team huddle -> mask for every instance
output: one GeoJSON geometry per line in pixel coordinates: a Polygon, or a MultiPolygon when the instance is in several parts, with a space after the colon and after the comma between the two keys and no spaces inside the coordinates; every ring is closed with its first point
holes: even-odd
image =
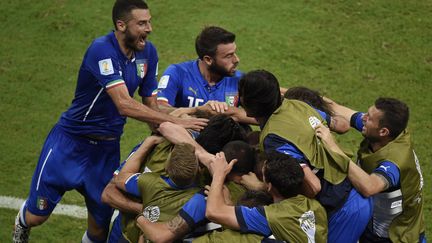
{"type": "Polygon", "coordinates": [[[216,26],[207,26],[196,36],[195,45],[197,59],[168,66],[158,81],[158,56],[155,46],[146,38],[152,30],[150,10],[144,0],[116,0],[111,13],[115,30],[95,40],[88,48],[79,71],[75,95],[71,105],[52,129],[43,146],[32,180],[28,197],[19,210],[15,223],[12,242],[29,242],[30,228],[44,224],[66,191],[75,189],[84,196],[88,214],[88,225],[81,242],[354,242],[426,242],[423,214],[423,180],[420,164],[413,148],[408,129],[409,109],[405,103],[395,98],[378,98],[364,113],[352,110],[306,87],[281,88],[276,77],[267,70],[256,70],[244,73],[236,69],[240,60],[236,53],[235,34],[216,26]],[[148,124],[153,133],[133,148],[127,159],[120,164],[120,139],[127,116],[148,124]],[[342,135],[351,129],[359,131],[364,137],[355,156],[341,149],[332,132],[342,135]],[[110,227],[113,210],[118,208],[119,214],[110,227]],[[143,103],[132,98],[137,88],[143,103]],[[253,130],[250,125],[257,125],[259,129],[253,130]]]}

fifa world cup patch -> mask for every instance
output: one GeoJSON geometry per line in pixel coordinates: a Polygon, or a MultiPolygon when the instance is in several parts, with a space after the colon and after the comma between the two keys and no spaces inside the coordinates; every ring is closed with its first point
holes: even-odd
{"type": "Polygon", "coordinates": [[[114,69],[113,66],[112,61],[109,57],[108,59],[105,59],[101,60],[98,62],[100,71],[101,74],[106,76],[114,73],[114,69]]]}
{"type": "Polygon", "coordinates": [[[48,207],[48,200],[47,198],[38,196],[37,199],[37,208],[40,210],[46,210],[48,207]]]}
{"type": "Polygon", "coordinates": [[[143,212],[143,216],[148,220],[151,222],[155,222],[159,219],[160,215],[160,210],[158,206],[147,206],[144,210],[143,212]]]}
{"type": "Polygon", "coordinates": [[[148,63],[147,65],[147,59],[138,59],[136,60],[137,72],[137,76],[141,77],[139,78],[144,78],[144,77],[147,72],[148,63]]]}
{"type": "Polygon", "coordinates": [[[158,84],[158,89],[165,89],[167,87],[169,80],[170,76],[169,75],[165,75],[161,77],[158,84]]]}

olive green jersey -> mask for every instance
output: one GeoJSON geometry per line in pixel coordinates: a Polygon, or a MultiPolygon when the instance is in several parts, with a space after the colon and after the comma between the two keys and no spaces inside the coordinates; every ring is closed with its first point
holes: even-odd
{"type": "MultiPolygon", "coordinates": [[[[170,179],[153,172],[141,174],[138,180],[138,184],[142,199],[144,211],[143,212],[145,217],[152,222],[164,222],[169,220],[176,216],[185,203],[196,193],[201,189],[196,187],[180,188],[175,185],[170,179]]],[[[140,230],[136,227],[134,217],[132,219],[126,213],[122,219],[122,227],[125,238],[131,242],[137,242],[140,232],[140,230]]]]}
{"type": "Polygon", "coordinates": [[[270,117],[263,128],[260,137],[260,148],[264,151],[263,143],[267,135],[274,134],[287,140],[297,147],[305,156],[313,167],[320,169],[324,169],[324,173],[323,177],[329,182],[336,185],[340,183],[346,178],[349,162],[348,158],[332,151],[325,146],[315,134],[315,129],[318,124],[326,124],[326,122],[316,110],[307,104],[303,102],[295,100],[284,99],[282,104],[270,117]]]}
{"type": "Polygon", "coordinates": [[[282,240],[290,242],[327,242],[327,233],[328,229],[327,224],[327,215],[325,209],[321,206],[319,202],[314,199],[310,199],[302,195],[297,195],[297,196],[290,198],[284,200],[264,207],[267,221],[274,236],[277,240],[282,240]]]}
{"type": "Polygon", "coordinates": [[[195,243],[218,243],[222,242],[231,243],[261,243],[264,237],[260,235],[254,234],[244,234],[237,231],[235,231],[228,229],[226,229],[222,231],[213,231],[204,235],[194,239],[192,242],[195,243]]]}
{"type": "MultiPolygon", "coordinates": [[[[418,159],[412,147],[409,131],[404,131],[395,139],[377,151],[371,153],[369,141],[365,139],[361,144],[358,154],[360,166],[368,173],[372,173],[383,161],[389,161],[395,164],[399,168],[400,176],[400,190],[389,192],[382,192],[374,196],[374,220],[379,216],[384,219],[391,220],[389,232],[380,237],[390,238],[393,242],[418,242],[420,233],[424,232],[425,228],[423,216],[423,207],[424,203],[423,192],[423,178],[418,159]],[[402,206],[402,210],[398,212],[394,211],[402,206]]],[[[385,222],[375,222],[383,224],[385,222]]]]}

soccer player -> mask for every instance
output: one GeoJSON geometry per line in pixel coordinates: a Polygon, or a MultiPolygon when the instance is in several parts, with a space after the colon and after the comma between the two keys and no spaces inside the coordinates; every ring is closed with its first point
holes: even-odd
{"type": "MultiPolygon", "coordinates": [[[[124,166],[115,179],[117,188],[142,199],[143,211],[138,217],[143,216],[152,222],[161,221],[167,221],[173,217],[180,211],[182,207],[192,196],[200,191],[196,184],[197,179],[199,175],[199,163],[193,146],[189,144],[176,144],[170,154],[166,167],[167,176],[163,176],[157,173],[152,172],[144,173],[139,173],[143,161],[146,155],[139,148],[132,158],[126,162],[124,166]]],[[[123,215],[122,221],[122,228],[123,234],[128,241],[133,242],[138,242],[140,231],[135,225],[134,220],[129,220],[127,215],[123,215]]]]}
{"type": "Polygon", "coordinates": [[[194,107],[206,104],[208,101],[213,100],[226,102],[231,106],[238,106],[238,84],[241,74],[237,69],[240,60],[236,53],[235,34],[217,26],[210,26],[203,29],[196,39],[195,44],[198,59],[181,63],[171,65],[166,69],[159,82],[157,99],[160,104],[176,107],[194,107]]]}
{"type": "Polygon", "coordinates": [[[251,124],[257,124],[255,120],[247,117],[243,109],[238,109],[239,104],[238,97],[238,83],[242,73],[236,69],[240,60],[236,53],[237,47],[235,43],[235,34],[216,26],[210,26],[204,28],[197,37],[195,42],[195,46],[198,59],[170,65],[165,71],[160,79],[158,86],[157,99],[161,107],[197,107],[191,110],[202,109],[208,111],[223,112],[235,117],[238,121],[251,124]]]}
{"type": "MultiPolygon", "coordinates": [[[[374,200],[373,216],[359,242],[426,242],[425,235],[425,228],[423,216],[423,207],[424,203],[423,192],[424,181],[418,159],[414,151],[408,130],[406,129],[409,117],[409,109],[406,104],[399,100],[392,98],[378,98],[373,106],[369,108],[367,113],[362,113],[333,103],[334,110],[350,120],[351,126],[361,132],[364,138],[358,152],[358,165],[350,160],[348,175],[354,186],[363,196],[373,196],[374,200]]],[[[316,131],[318,136],[334,150],[340,153],[341,151],[327,128],[319,126],[316,131]]]]}
{"type": "Polygon", "coordinates": [[[27,242],[31,227],[37,226],[45,222],[65,192],[76,188],[85,197],[88,211],[88,228],[83,237],[84,242],[95,241],[93,242],[106,241],[112,210],[109,206],[102,203],[100,199],[102,192],[118,165],[120,155],[119,142],[127,116],[146,122],[158,124],[165,121],[170,121],[189,128],[201,129],[207,120],[193,118],[181,119],[155,111],[157,105],[156,98],[151,96],[152,92],[157,86],[156,78],[158,58],[156,50],[152,43],[146,40],[152,30],[150,13],[147,4],[141,0],[117,0],[114,5],[112,15],[115,30],[93,41],[85,55],[78,76],[75,96],[69,109],[63,114],[46,139],[33,177],[28,198],[22,206],[16,218],[13,242],[27,242]],[[138,87],[144,104],[138,102],[131,97],[138,87]]]}
{"type": "MultiPolygon", "coordinates": [[[[143,156],[143,166],[139,172],[152,172],[167,176],[165,169],[168,158],[174,145],[167,140],[160,142],[152,151],[152,146],[157,143],[158,139],[154,136],[150,136],[145,139],[142,144],[137,145],[131,152],[127,160],[117,169],[111,182],[106,187],[102,194],[102,201],[115,208],[119,209],[121,213],[115,220],[109,236],[109,242],[117,242],[122,238],[120,221],[123,214],[131,214],[136,215],[142,212],[142,204],[132,199],[131,195],[125,195],[115,186],[116,176],[128,159],[134,159],[135,153],[140,147],[143,151],[146,147],[149,152],[141,151],[149,156],[143,156]]],[[[215,153],[222,150],[227,143],[233,140],[244,140],[245,136],[243,129],[231,118],[225,115],[221,114],[213,117],[209,120],[208,124],[199,134],[196,140],[202,149],[215,153]]],[[[243,187],[234,183],[230,183],[229,188],[239,193],[244,191],[243,187]]],[[[181,130],[183,127],[175,127],[176,130],[181,130]]],[[[188,137],[191,138],[191,135],[186,132],[188,137]]],[[[132,221],[135,218],[131,216],[132,221]]]]}
{"type": "Polygon", "coordinates": [[[235,163],[234,159],[228,164],[222,151],[216,155],[216,159],[210,164],[213,172],[213,178],[207,200],[206,216],[209,220],[223,225],[230,229],[239,230],[243,233],[251,233],[260,234],[267,237],[272,235],[278,240],[282,240],[288,242],[327,242],[327,218],[326,211],[317,200],[308,198],[300,194],[303,182],[304,173],[297,160],[287,155],[274,152],[269,154],[263,169],[264,179],[268,192],[272,195],[274,203],[268,206],[251,208],[243,206],[230,206],[225,203],[223,192],[223,184],[226,177],[235,163]]]}
{"type": "Polygon", "coordinates": [[[329,149],[316,137],[315,130],[316,126],[322,123],[327,125],[326,114],[301,101],[288,99],[281,100],[279,85],[275,76],[269,72],[262,70],[248,72],[241,78],[239,85],[239,93],[241,102],[248,115],[254,117],[259,121],[261,129],[260,146],[263,151],[275,151],[289,155],[301,161],[304,173],[303,193],[310,197],[315,197],[327,210],[329,222],[328,242],[356,242],[364,230],[372,214],[372,199],[365,198],[356,191],[347,177],[349,159],[329,149]]]}
{"type": "MultiPolygon", "coordinates": [[[[206,199],[202,196],[198,197],[194,197],[187,202],[183,208],[186,211],[195,213],[192,214],[184,215],[184,213],[178,215],[166,223],[155,224],[146,219],[142,218],[137,221],[138,225],[149,239],[154,242],[169,242],[183,238],[187,234],[192,232],[200,222],[204,222],[205,218],[206,199]]],[[[237,162],[227,176],[224,185],[226,188],[229,195],[224,197],[228,204],[235,205],[243,198],[243,202],[249,199],[244,197],[246,190],[239,184],[242,175],[244,175],[253,170],[256,162],[256,155],[254,149],[248,144],[245,141],[231,141],[224,146],[223,151],[227,154],[227,158],[236,159],[237,162]]],[[[259,201],[262,197],[256,199],[259,201]]]]}

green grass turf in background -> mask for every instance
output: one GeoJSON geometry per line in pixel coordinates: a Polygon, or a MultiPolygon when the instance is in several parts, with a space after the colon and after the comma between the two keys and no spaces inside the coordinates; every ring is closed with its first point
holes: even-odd
{"type": "MultiPolygon", "coordinates": [[[[159,69],[160,75],[169,64],[195,58],[194,39],[204,25],[219,25],[237,34],[238,51],[241,61],[240,70],[266,69],[274,73],[285,87],[301,85],[316,89],[337,101],[358,110],[365,111],[378,96],[392,96],[405,101],[411,108],[410,128],[418,157],[421,163],[425,180],[425,215],[427,227],[432,226],[430,178],[432,167],[429,163],[432,153],[428,147],[431,135],[432,99],[429,94],[432,90],[430,78],[432,73],[432,20],[428,17],[432,9],[432,2],[424,1],[265,1],[233,1],[149,0],[154,31],[149,39],[157,46],[160,60],[159,69]]],[[[1,152],[0,195],[26,197],[32,176],[44,139],[63,111],[67,109],[73,97],[77,74],[84,52],[93,39],[112,30],[111,11],[113,1],[69,1],[65,0],[17,1],[5,0],[0,6],[2,29],[0,37],[0,78],[2,94],[0,98],[0,146],[1,152]]],[[[79,241],[85,226],[85,220],[74,220],[61,216],[53,216],[47,224],[33,231],[32,238],[35,242],[48,241],[48,236],[62,238],[68,235],[67,241],[79,241]]],[[[122,159],[148,132],[145,124],[129,119],[122,140],[122,159]]],[[[0,209],[1,226],[0,238],[8,240],[15,213],[10,210],[0,209]]],[[[355,150],[361,139],[359,133],[351,132],[339,138],[345,147],[355,150]]],[[[62,203],[84,205],[79,193],[67,193],[62,203]]],[[[432,238],[432,234],[427,232],[428,239],[432,238]]]]}

